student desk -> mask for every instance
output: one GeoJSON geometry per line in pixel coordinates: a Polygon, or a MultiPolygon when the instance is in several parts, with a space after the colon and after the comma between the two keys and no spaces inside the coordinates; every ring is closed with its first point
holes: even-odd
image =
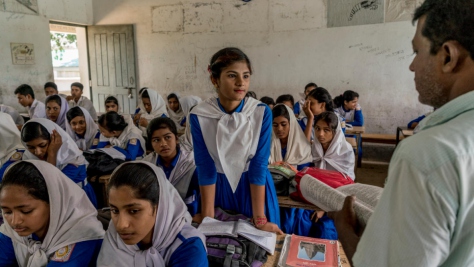
{"type": "Polygon", "coordinates": [[[356,136],[356,148],[357,146],[356,153],[356,163],[357,161],[356,167],[361,167],[361,160],[362,158],[361,151],[359,151],[359,147],[358,144],[361,144],[362,147],[361,138],[361,134],[365,133],[365,127],[363,126],[354,126],[351,128],[346,128],[345,133],[346,134],[351,134],[356,136]]]}
{"type": "Polygon", "coordinates": [[[414,132],[412,129],[408,129],[407,127],[399,126],[398,128],[397,126],[396,137],[396,146],[401,140],[402,139],[411,136],[415,133],[414,132]],[[401,133],[401,137],[400,135],[401,133]]]}
{"type": "MultiPolygon", "coordinates": [[[[286,235],[282,235],[277,235],[277,237],[275,251],[274,255],[269,255],[267,261],[263,266],[264,267],[270,267],[277,266],[281,251],[284,241],[286,235]]],[[[350,267],[350,265],[346,255],[342,247],[341,243],[339,243],[339,254],[341,265],[343,267],[350,267]]]]}
{"type": "Polygon", "coordinates": [[[310,210],[321,211],[323,210],[312,204],[310,204],[298,201],[292,199],[288,196],[278,196],[278,199],[279,207],[292,208],[298,208],[310,210]]]}
{"type": "Polygon", "coordinates": [[[100,186],[101,184],[103,199],[104,207],[108,207],[108,200],[106,188],[111,176],[111,174],[107,174],[99,177],[94,177],[90,178],[90,182],[99,182],[100,186]]]}

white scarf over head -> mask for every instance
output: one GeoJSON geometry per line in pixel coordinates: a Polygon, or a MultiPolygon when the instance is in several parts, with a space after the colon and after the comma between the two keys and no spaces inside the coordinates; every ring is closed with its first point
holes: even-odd
{"type": "Polygon", "coordinates": [[[220,109],[217,98],[212,97],[206,100],[194,108],[190,113],[195,115],[217,120],[217,133],[210,133],[203,131],[203,134],[216,135],[217,151],[221,165],[231,187],[234,193],[240,181],[241,176],[245,169],[249,156],[251,152],[252,140],[259,137],[259,133],[254,133],[252,124],[250,118],[257,106],[261,102],[250,97],[245,98],[244,106],[241,112],[234,112],[231,114],[226,113],[220,109]]]}
{"type": "MultiPolygon", "coordinates": [[[[64,175],[61,171],[45,161],[31,160],[26,161],[32,163],[42,175],[46,183],[49,196],[49,203],[50,213],[49,226],[45,237],[42,242],[26,237],[19,236],[6,221],[0,228],[0,232],[11,238],[13,245],[16,257],[20,266],[31,267],[43,267],[48,264],[50,256],[58,250],[66,246],[86,241],[101,239],[104,237],[104,231],[102,225],[97,218],[97,211],[93,206],[85,192],[78,187],[73,181],[64,175]]],[[[14,165],[19,163],[15,163],[7,169],[6,174],[14,165]]]]}
{"type": "Polygon", "coordinates": [[[281,143],[280,139],[276,136],[275,132],[272,132],[272,142],[270,158],[270,165],[276,162],[283,161],[295,166],[312,162],[311,145],[308,141],[297,121],[293,111],[287,106],[283,104],[278,104],[275,106],[282,105],[287,109],[290,119],[289,123],[290,129],[288,137],[286,157],[284,159],[282,158],[281,147],[281,143]]]}
{"type": "Polygon", "coordinates": [[[150,116],[150,120],[154,118],[162,116],[164,114],[168,116],[166,103],[162,97],[163,96],[159,95],[157,91],[148,88],[144,90],[140,96],[141,99],[144,92],[148,92],[149,97],[152,108],[149,114],[144,107],[143,100],[139,101],[140,113],[150,116]]]}
{"type": "Polygon", "coordinates": [[[342,173],[344,176],[348,176],[354,180],[355,178],[354,168],[355,160],[354,152],[352,147],[346,140],[341,128],[339,121],[338,120],[338,125],[332,141],[331,142],[325,154],[324,154],[322,146],[316,138],[312,146],[313,162],[314,160],[315,167],[322,169],[332,169],[342,173]]]}
{"type": "MultiPolygon", "coordinates": [[[[152,169],[156,176],[159,186],[159,200],[157,213],[153,231],[152,242],[152,246],[148,249],[142,250],[136,245],[126,245],[120,237],[112,221],[111,221],[98,258],[97,266],[102,266],[127,267],[134,266],[138,267],[147,266],[166,266],[173,252],[167,249],[175,242],[177,236],[186,225],[190,226],[192,220],[186,206],[176,190],[173,186],[167,179],[163,171],[154,164],[143,161],[137,161],[124,163],[115,170],[111,177],[112,180],[118,171],[129,164],[143,164],[152,169]]],[[[203,235],[196,231],[198,237],[200,237],[204,244],[205,239],[203,235]]]]}
{"type": "Polygon", "coordinates": [[[69,120],[66,124],[66,130],[67,132],[81,150],[84,151],[88,150],[92,145],[95,137],[96,136],[99,129],[97,124],[96,124],[94,120],[86,109],[82,107],[79,107],[83,113],[86,124],[86,130],[83,138],[79,137],[74,131],[71,126],[69,120]]]}
{"type": "MultiPolygon", "coordinates": [[[[59,125],[63,130],[66,130],[66,126],[67,122],[66,117],[67,111],[69,110],[69,106],[67,100],[64,98],[59,96],[59,97],[61,100],[61,106],[60,113],[55,123],[59,125]]],[[[53,97],[51,96],[50,96],[46,98],[45,107],[46,108],[47,108],[47,104],[50,97],[53,97]]],[[[46,113],[47,115],[47,112],[46,113]]]]}
{"type": "Polygon", "coordinates": [[[182,128],[181,124],[180,126],[182,120],[186,117],[185,116],[180,103],[180,99],[181,99],[177,93],[171,93],[175,95],[176,95],[179,105],[179,107],[177,111],[176,112],[171,109],[172,108],[167,107],[169,118],[174,121],[176,126],[177,126],[178,130],[182,128]]]}
{"type": "Polygon", "coordinates": [[[202,98],[195,96],[185,96],[180,99],[180,105],[186,118],[186,124],[185,133],[180,138],[180,144],[185,147],[186,147],[187,150],[192,151],[193,149],[190,120],[189,116],[191,108],[202,102],[202,98]]]}
{"type": "Polygon", "coordinates": [[[107,138],[101,134],[100,137],[100,141],[107,141],[113,146],[117,146],[123,149],[126,149],[128,144],[130,140],[135,138],[136,139],[140,141],[141,148],[145,151],[146,151],[146,146],[145,141],[142,135],[142,131],[136,127],[133,123],[129,122],[122,132],[119,137],[115,137],[107,138]]]}
{"type": "Polygon", "coordinates": [[[22,125],[24,124],[24,120],[22,116],[19,114],[17,110],[12,107],[1,104],[0,105],[0,112],[9,114],[12,118],[16,125],[22,125]]]}
{"type": "Polygon", "coordinates": [[[11,116],[6,113],[0,112],[0,167],[11,158],[17,149],[22,149],[24,148],[21,141],[20,133],[11,116]]]}
{"type": "MultiPolygon", "coordinates": [[[[78,147],[74,140],[60,127],[55,123],[47,119],[40,118],[36,118],[28,121],[24,126],[22,131],[25,131],[25,126],[29,123],[36,122],[46,128],[50,135],[51,135],[55,129],[62,138],[62,144],[57,154],[56,162],[56,166],[61,170],[69,164],[79,166],[87,163],[83,155],[83,153],[78,147]]],[[[26,150],[23,155],[23,159],[31,159],[38,160],[40,159],[30,152],[31,151],[26,150]]],[[[23,144],[26,148],[26,143],[22,141],[23,144]]]]}

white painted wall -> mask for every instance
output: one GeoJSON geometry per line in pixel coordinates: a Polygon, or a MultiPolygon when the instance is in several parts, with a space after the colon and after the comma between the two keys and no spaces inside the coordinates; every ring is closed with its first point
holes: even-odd
{"type": "Polygon", "coordinates": [[[135,24],[136,46],[139,85],[154,88],[164,95],[174,91],[183,95],[194,94],[205,98],[213,93],[206,69],[212,54],[226,46],[237,46],[248,54],[254,66],[251,88],[259,98],[265,95],[276,98],[279,94],[290,93],[297,99],[305,84],[312,81],[328,89],[334,97],[349,89],[359,92],[361,105],[365,115],[367,132],[395,133],[396,126],[405,125],[412,119],[431,109],[418,103],[412,75],[408,68],[411,61],[411,40],[416,28],[408,21],[382,24],[334,28],[326,28],[326,3],[322,0],[255,0],[247,4],[239,0],[211,1],[184,0],[179,2],[170,0],[117,0],[94,1],[94,24],[135,24]]]}
{"type": "Polygon", "coordinates": [[[15,13],[0,11],[0,56],[0,98],[0,103],[11,105],[23,112],[26,110],[17,103],[16,97],[13,93],[16,87],[24,83],[30,84],[34,89],[38,99],[44,102],[45,94],[44,96],[43,86],[45,82],[53,80],[53,70],[51,58],[51,49],[50,42],[49,21],[52,20],[81,24],[92,24],[92,0],[38,0],[39,15],[35,15],[15,13]],[[10,50],[10,43],[29,43],[34,44],[36,65],[13,65],[10,50]]]}

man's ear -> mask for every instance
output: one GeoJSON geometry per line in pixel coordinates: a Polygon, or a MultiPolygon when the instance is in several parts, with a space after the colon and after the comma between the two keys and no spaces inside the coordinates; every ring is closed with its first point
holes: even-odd
{"type": "Polygon", "coordinates": [[[440,59],[442,62],[442,72],[447,73],[454,72],[463,62],[466,56],[470,56],[469,55],[466,50],[456,41],[446,41],[442,46],[439,53],[440,59]]]}

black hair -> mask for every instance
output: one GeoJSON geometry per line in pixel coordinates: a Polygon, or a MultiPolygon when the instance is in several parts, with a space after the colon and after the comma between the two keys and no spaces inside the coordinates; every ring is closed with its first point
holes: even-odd
{"type": "Polygon", "coordinates": [[[292,95],[288,94],[283,94],[285,95],[280,95],[276,100],[276,104],[279,104],[284,102],[285,101],[290,101],[293,107],[294,105],[294,99],[292,95]]]}
{"type": "Polygon", "coordinates": [[[318,121],[322,120],[326,122],[333,133],[335,133],[337,129],[339,122],[338,116],[333,112],[331,111],[325,111],[327,112],[323,112],[315,117],[315,126],[318,121]]]}
{"type": "Polygon", "coordinates": [[[98,120],[99,125],[108,130],[109,131],[122,131],[129,125],[125,121],[123,117],[116,112],[115,111],[111,111],[101,115],[98,120]]]}
{"type": "Polygon", "coordinates": [[[178,96],[174,93],[172,93],[167,96],[167,100],[169,100],[173,98],[174,98],[179,101],[178,96]]]}
{"type": "Polygon", "coordinates": [[[78,87],[82,92],[84,87],[83,84],[78,82],[75,82],[71,84],[71,89],[72,87],[73,86],[75,86],[78,87]]]}
{"type": "Polygon", "coordinates": [[[127,186],[131,187],[134,193],[134,198],[140,199],[147,200],[151,202],[152,206],[156,206],[159,201],[159,194],[160,190],[158,181],[155,173],[150,167],[143,163],[139,163],[129,164],[131,163],[126,163],[119,166],[113,174],[107,186],[107,192],[109,192],[112,187],[118,188],[122,186],[127,186]]]}
{"type": "Polygon", "coordinates": [[[57,85],[53,82],[47,82],[46,84],[45,82],[44,89],[45,89],[49,87],[54,88],[57,92],[58,90],[58,89],[57,85]]]}
{"type": "Polygon", "coordinates": [[[144,87],[139,90],[139,95],[141,95],[144,90],[148,89],[148,87],[144,87]]]}
{"type": "Polygon", "coordinates": [[[277,117],[281,116],[285,117],[288,121],[289,123],[290,121],[290,114],[288,112],[287,108],[282,104],[275,106],[272,111],[273,119],[277,118],[277,117]]]}
{"type": "Polygon", "coordinates": [[[81,116],[85,118],[85,116],[83,112],[79,106],[78,106],[71,108],[66,114],[67,119],[69,123],[75,118],[79,116],[81,116]]]}
{"type": "Polygon", "coordinates": [[[147,127],[147,137],[148,135],[147,141],[148,141],[150,146],[151,146],[152,136],[155,131],[159,129],[168,129],[174,134],[177,139],[178,135],[176,124],[169,118],[165,117],[159,117],[151,120],[147,127]]]}
{"type": "Polygon", "coordinates": [[[148,98],[149,100],[150,97],[148,93],[148,90],[145,89],[141,94],[141,98],[148,98]]]}
{"type": "Polygon", "coordinates": [[[257,99],[257,96],[255,92],[253,91],[249,91],[246,93],[246,97],[251,97],[255,99],[257,99]]]}
{"type": "Polygon", "coordinates": [[[344,105],[344,101],[350,102],[356,98],[359,98],[359,94],[356,92],[349,90],[347,90],[341,95],[334,98],[334,103],[336,107],[336,108],[340,107],[344,105]]]}
{"type": "Polygon", "coordinates": [[[310,87],[314,87],[317,88],[318,87],[317,84],[316,84],[312,82],[310,83],[309,83],[305,86],[306,87],[304,88],[306,92],[306,89],[310,87]]]}
{"type": "Polygon", "coordinates": [[[46,104],[53,101],[56,102],[61,108],[62,103],[61,98],[59,95],[51,95],[46,98],[45,104],[46,104]]]}
{"type": "Polygon", "coordinates": [[[472,30],[474,27],[474,17],[472,14],[474,11],[474,0],[425,0],[421,6],[416,9],[413,19],[413,23],[426,14],[426,18],[424,26],[422,30],[422,35],[428,38],[431,43],[431,54],[436,54],[444,43],[448,41],[456,41],[469,51],[471,58],[474,58],[474,34],[472,30]]]}
{"type": "Polygon", "coordinates": [[[37,122],[30,122],[25,124],[24,125],[21,132],[21,137],[22,141],[26,143],[36,139],[39,138],[50,141],[50,134],[46,128],[44,126],[37,122]]]}
{"type": "Polygon", "coordinates": [[[268,105],[275,105],[275,102],[273,98],[266,96],[265,96],[261,98],[260,101],[268,105]]]}
{"type": "Polygon", "coordinates": [[[232,47],[228,47],[220,50],[212,56],[208,69],[212,77],[219,80],[222,70],[227,67],[236,62],[242,62],[242,61],[246,62],[246,63],[251,75],[253,73],[250,60],[246,54],[238,48],[232,47]]]}
{"type": "Polygon", "coordinates": [[[333,103],[332,98],[328,91],[324,88],[320,87],[317,87],[317,88],[313,90],[307,95],[306,99],[309,97],[311,97],[315,99],[320,103],[325,103],[325,107],[326,111],[334,111],[333,103]]]}
{"type": "Polygon", "coordinates": [[[118,107],[119,105],[117,98],[114,96],[108,96],[105,100],[105,104],[112,102],[113,103],[117,105],[118,107]]]}
{"type": "Polygon", "coordinates": [[[34,198],[45,202],[48,204],[50,203],[48,191],[46,183],[43,176],[39,171],[31,162],[22,161],[16,164],[15,164],[4,174],[2,182],[0,185],[0,191],[8,186],[14,185],[23,187],[27,190],[28,194],[34,198]]]}
{"type": "Polygon", "coordinates": [[[35,99],[35,95],[33,90],[32,87],[27,84],[23,84],[21,85],[15,89],[14,94],[19,94],[24,96],[31,95],[32,98],[35,99]]]}

